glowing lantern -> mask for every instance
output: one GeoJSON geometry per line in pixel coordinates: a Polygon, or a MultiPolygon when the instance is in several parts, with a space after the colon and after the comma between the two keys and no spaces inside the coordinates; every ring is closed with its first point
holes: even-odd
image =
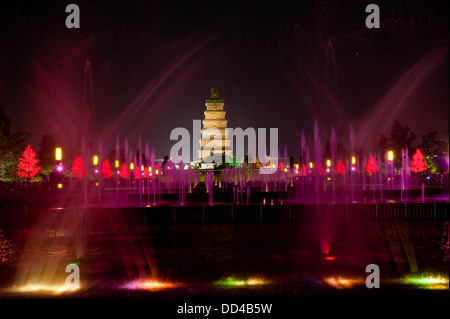
{"type": "Polygon", "coordinates": [[[134,170],[134,163],[130,163],[130,170],[134,170]]]}
{"type": "Polygon", "coordinates": [[[119,165],[119,160],[115,160],[115,168],[119,168],[120,164],[119,165]]]}
{"type": "Polygon", "coordinates": [[[62,159],[62,149],[58,147],[57,149],[56,147],[55,154],[55,158],[57,161],[61,161],[62,159]]]}
{"type": "Polygon", "coordinates": [[[310,162],[309,165],[309,166],[312,170],[313,166],[313,162],[310,162]]]}
{"type": "Polygon", "coordinates": [[[355,165],[356,163],[356,157],[354,156],[352,156],[351,161],[352,165],[355,165]]]}
{"type": "Polygon", "coordinates": [[[93,165],[98,165],[98,157],[99,156],[95,155],[93,157],[93,165]]]}
{"type": "Polygon", "coordinates": [[[388,151],[388,159],[389,161],[393,161],[394,157],[394,155],[393,151],[388,151]]]}
{"type": "Polygon", "coordinates": [[[329,158],[326,162],[327,167],[331,167],[331,161],[329,158]]]}

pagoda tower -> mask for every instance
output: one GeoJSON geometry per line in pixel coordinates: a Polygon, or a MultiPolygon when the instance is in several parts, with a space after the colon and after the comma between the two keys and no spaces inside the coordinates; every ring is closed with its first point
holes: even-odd
{"type": "Polygon", "coordinates": [[[210,98],[206,100],[206,111],[204,112],[205,118],[202,122],[203,123],[203,127],[201,131],[200,149],[198,152],[198,156],[201,162],[208,157],[213,155],[216,156],[220,154],[222,159],[222,163],[225,163],[225,156],[232,156],[232,151],[230,147],[230,140],[228,139],[228,135],[225,129],[227,128],[227,121],[225,118],[226,113],[223,109],[224,105],[224,99],[219,99],[218,88],[212,88],[210,98]],[[215,141],[213,136],[205,130],[209,128],[214,128],[220,131],[222,138],[223,139],[215,141]],[[211,150],[203,150],[204,147],[210,143],[215,143],[208,146],[215,145],[211,150]]]}

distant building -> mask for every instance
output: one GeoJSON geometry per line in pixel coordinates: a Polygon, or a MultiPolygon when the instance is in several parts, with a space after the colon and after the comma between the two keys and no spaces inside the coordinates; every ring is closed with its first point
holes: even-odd
{"type": "Polygon", "coordinates": [[[225,117],[226,113],[223,109],[224,105],[224,99],[219,99],[218,88],[212,88],[210,98],[206,100],[206,111],[204,112],[205,118],[202,122],[203,123],[203,127],[201,131],[200,150],[198,150],[198,154],[199,160],[203,162],[206,157],[220,155],[222,159],[221,163],[225,163],[225,157],[232,157],[232,150],[230,147],[230,141],[227,133],[225,129],[227,128],[227,121],[225,117]],[[215,136],[205,129],[212,128],[219,130],[221,134],[221,140],[214,140],[215,136]],[[208,149],[204,149],[206,145],[209,145],[208,149]]]}

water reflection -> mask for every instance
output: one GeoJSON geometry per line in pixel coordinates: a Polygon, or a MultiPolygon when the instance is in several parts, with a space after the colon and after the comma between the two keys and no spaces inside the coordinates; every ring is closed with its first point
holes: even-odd
{"type": "MultiPolygon", "coordinates": [[[[448,224],[431,221],[348,220],[335,222],[329,248],[330,255],[323,255],[320,241],[322,229],[317,227],[317,221],[296,223],[200,225],[157,225],[107,224],[90,229],[83,240],[86,244],[85,257],[80,265],[82,277],[87,284],[83,289],[95,289],[103,287],[152,291],[195,286],[223,288],[256,288],[262,291],[289,289],[300,290],[303,283],[312,283],[320,289],[326,286],[336,289],[356,289],[364,286],[366,265],[374,263],[380,266],[383,286],[394,284],[411,289],[439,289],[448,287],[448,224]],[[310,278],[323,278],[313,282],[310,278]]],[[[5,232],[0,232],[0,272],[2,276],[0,288],[15,284],[13,292],[20,293],[55,294],[72,293],[64,288],[66,265],[76,260],[77,252],[76,234],[68,228],[57,228],[53,227],[30,231],[26,229],[5,232]],[[16,277],[8,275],[7,269],[14,269],[16,277]]]]}
{"type": "Polygon", "coordinates": [[[1,229],[0,230],[0,264],[5,263],[10,263],[16,260],[17,256],[14,245],[11,240],[7,238],[7,237],[1,229]]]}
{"type": "Polygon", "coordinates": [[[439,230],[440,238],[440,248],[441,252],[442,260],[446,262],[449,262],[449,222],[444,223],[446,224],[441,225],[439,230]]]}

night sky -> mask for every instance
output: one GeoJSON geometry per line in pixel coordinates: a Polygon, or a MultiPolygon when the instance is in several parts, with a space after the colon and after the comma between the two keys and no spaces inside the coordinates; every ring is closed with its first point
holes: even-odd
{"type": "Polygon", "coordinates": [[[134,150],[138,147],[138,135],[155,150],[158,157],[168,154],[174,142],[168,137],[174,127],[184,127],[192,131],[192,119],[203,119],[204,105],[212,87],[219,87],[219,96],[224,99],[229,127],[278,128],[280,153],[287,147],[288,155],[300,156],[300,137],[303,130],[312,151],[314,120],[318,124],[323,145],[330,138],[331,126],[335,128],[338,140],[348,147],[350,125],[354,126],[357,148],[370,150],[379,132],[388,135],[395,119],[418,135],[416,142],[421,143],[421,135],[431,130],[438,130],[442,139],[447,138],[449,105],[448,5],[446,1],[293,1],[58,1],[43,1],[1,1],[0,10],[0,105],[5,105],[7,114],[12,120],[13,130],[28,131],[34,135],[32,143],[37,146],[44,133],[53,134],[62,146],[79,145],[85,107],[91,110],[91,142],[106,153],[115,148],[116,138],[123,144],[126,137],[134,150]],[[65,8],[70,2],[79,5],[81,13],[81,29],[67,29],[65,8]],[[381,29],[367,29],[365,6],[370,3],[378,4],[381,12],[381,29]]]}

